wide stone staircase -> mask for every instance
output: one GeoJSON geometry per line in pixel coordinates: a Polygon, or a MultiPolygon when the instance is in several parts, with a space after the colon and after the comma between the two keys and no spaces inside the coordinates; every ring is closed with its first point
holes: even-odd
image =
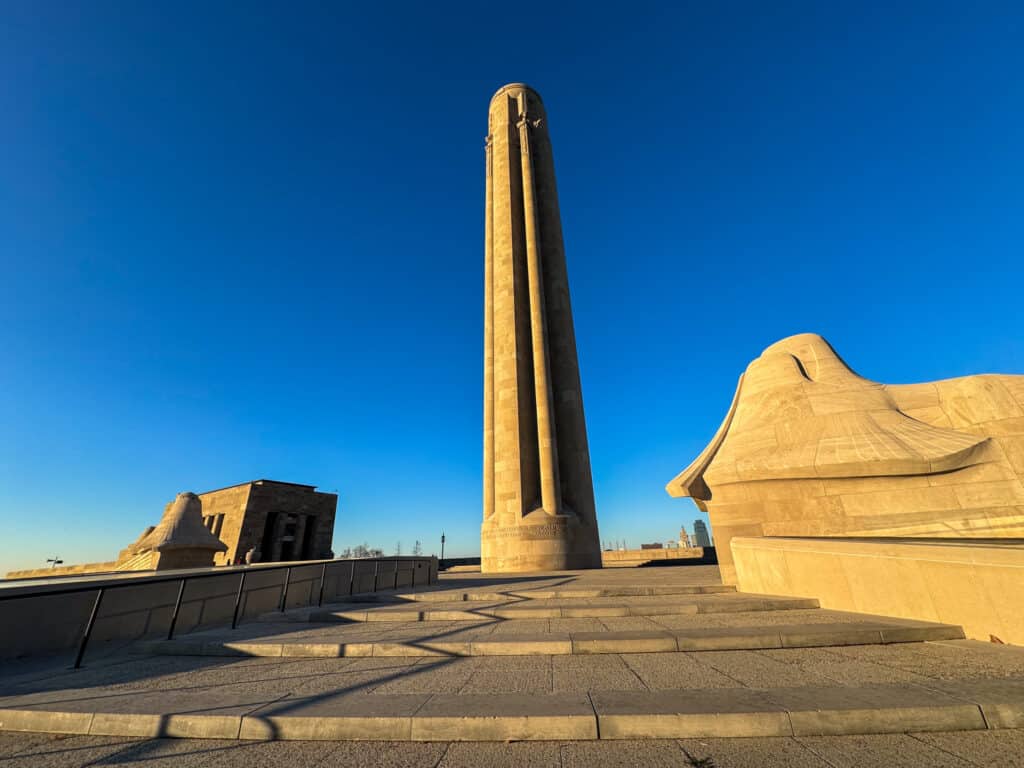
{"type": "Polygon", "coordinates": [[[483,741],[815,736],[1024,728],[1024,650],[966,640],[956,626],[822,610],[814,599],[741,594],[719,583],[714,567],[677,567],[500,577],[457,575],[428,588],[354,596],[346,603],[266,615],[235,630],[217,629],[137,644],[132,653],[59,675],[8,681],[0,699],[0,729],[100,735],[281,740],[483,741]]]}

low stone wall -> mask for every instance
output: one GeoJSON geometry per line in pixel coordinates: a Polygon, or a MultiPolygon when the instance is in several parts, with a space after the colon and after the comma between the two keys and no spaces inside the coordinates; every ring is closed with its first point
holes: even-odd
{"type": "Polygon", "coordinates": [[[799,538],[735,537],[731,543],[739,591],[817,598],[822,607],[961,625],[969,638],[988,641],[992,636],[1005,643],[1024,645],[1024,541],[1017,539],[984,540],[903,538],[899,539],[799,538]]]}
{"type": "Polygon", "coordinates": [[[37,578],[49,578],[59,576],[116,572],[117,561],[110,562],[81,564],[75,565],[13,571],[8,572],[5,577],[7,580],[37,578]]]}
{"type": "Polygon", "coordinates": [[[439,569],[442,571],[451,571],[454,569],[464,570],[466,568],[475,568],[480,571],[481,561],[481,557],[463,557],[461,558],[446,558],[439,561],[439,569]]]}
{"type": "MultiPolygon", "coordinates": [[[[602,552],[602,566],[606,568],[617,567],[636,567],[666,561],[688,561],[697,562],[706,560],[705,548],[691,548],[638,549],[628,550],[610,550],[602,552]]],[[[716,562],[712,559],[707,562],[716,562]]]]}
{"type": "Polygon", "coordinates": [[[246,574],[239,612],[240,622],[279,608],[287,577],[287,609],[317,604],[323,575],[324,603],[340,600],[351,594],[437,583],[437,558],[427,557],[396,557],[383,559],[338,560],[326,561],[294,563],[289,570],[281,564],[273,564],[81,577],[50,584],[43,580],[20,584],[0,585],[0,657],[5,659],[70,652],[77,648],[100,589],[104,591],[89,646],[90,656],[141,638],[166,636],[182,579],[187,581],[175,630],[176,635],[196,629],[230,625],[242,574],[246,574]]]}

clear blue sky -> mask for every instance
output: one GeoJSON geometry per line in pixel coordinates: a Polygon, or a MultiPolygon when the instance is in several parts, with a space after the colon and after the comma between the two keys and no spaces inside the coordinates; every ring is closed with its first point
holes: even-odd
{"type": "Polygon", "coordinates": [[[739,373],[763,347],[791,333],[819,331],[863,374],[887,382],[912,382],[983,372],[1024,373],[1024,45],[1024,7],[1019,3],[737,3],[525,4],[98,2],[4,2],[0,25],[0,569],[39,566],[56,553],[70,563],[111,559],[181,490],[200,491],[261,477],[313,484],[340,494],[335,546],[422,541],[429,553],[444,528],[452,556],[479,553],[481,477],[484,141],[488,98],[504,82],[526,81],[545,98],[555,151],[602,539],[664,540],[698,516],[690,501],[669,499],[662,486],[703,448],[725,413],[739,373]]]}

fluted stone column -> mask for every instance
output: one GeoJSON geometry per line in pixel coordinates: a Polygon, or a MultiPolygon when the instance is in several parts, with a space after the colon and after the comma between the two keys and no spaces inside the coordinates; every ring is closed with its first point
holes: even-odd
{"type": "Polygon", "coordinates": [[[520,83],[501,87],[490,103],[486,169],[485,282],[484,515],[481,535],[482,569],[486,572],[559,570],[601,567],[601,556],[552,152],[543,104],[538,93],[520,83]]]}

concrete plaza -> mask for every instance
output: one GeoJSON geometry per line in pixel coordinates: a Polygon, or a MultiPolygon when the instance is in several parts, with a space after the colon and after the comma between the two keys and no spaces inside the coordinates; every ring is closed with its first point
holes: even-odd
{"type": "Polygon", "coordinates": [[[678,765],[683,766],[1024,765],[1024,649],[965,640],[956,626],[821,610],[811,600],[740,594],[722,586],[714,567],[692,566],[491,577],[462,574],[443,577],[437,586],[359,596],[347,603],[267,615],[238,629],[189,633],[171,641],[145,641],[71,671],[64,665],[7,665],[0,690],[0,753],[10,766],[161,765],[187,758],[189,765],[678,765]]]}

